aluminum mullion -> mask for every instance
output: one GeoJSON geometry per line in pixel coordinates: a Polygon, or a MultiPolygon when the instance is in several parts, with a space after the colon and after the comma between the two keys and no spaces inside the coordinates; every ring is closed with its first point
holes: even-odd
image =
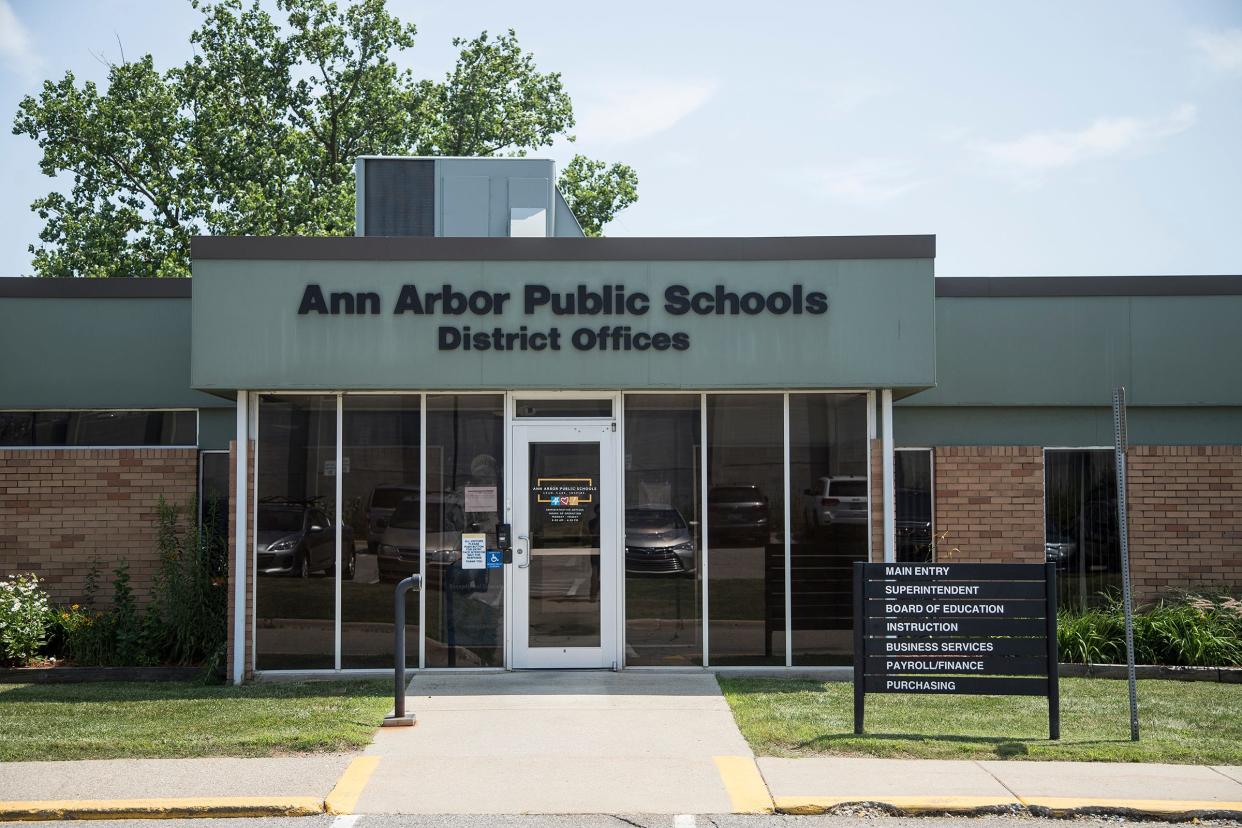
{"type": "Polygon", "coordinates": [[[335,617],[334,622],[334,669],[339,672],[342,668],[342,599],[343,529],[341,520],[343,492],[343,395],[339,393],[336,396],[336,416],[335,421],[336,443],[335,447],[334,524],[335,547],[334,592],[335,617]]]}
{"type": "Polygon", "coordinates": [[[792,532],[790,496],[791,492],[790,481],[791,466],[790,455],[790,396],[786,392],[783,396],[783,483],[784,505],[784,581],[785,593],[784,597],[785,623],[785,667],[792,667],[792,582],[791,559],[791,536],[792,532]]]}
{"type": "Polygon", "coordinates": [[[419,479],[420,501],[419,552],[419,573],[423,580],[423,587],[419,589],[418,634],[418,666],[420,670],[426,667],[426,574],[425,570],[426,548],[427,500],[427,421],[428,417],[426,392],[420,395],[420,426],[419,479]]]}
{"type": "Polygon", "coordinates": [[[705,668],[709,666],[709,569],[708,510],[708,458],[707,435],[708,428],[707,411],[707,393],[700,393],[700,402],[700,502],[701,550],[702,592],[701,600],[702,612],[702,663],[705,668]]]}

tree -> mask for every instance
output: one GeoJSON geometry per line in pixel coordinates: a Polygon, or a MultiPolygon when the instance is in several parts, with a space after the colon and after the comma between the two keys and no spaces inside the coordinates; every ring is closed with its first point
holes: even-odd
{"type": "Polygon", "coordinates": [[[587,236],[601,236],[603,226],[613,219],[616,214],[637,200],[638,181],[636,172],[627,164],[615,163],[609,166],[603,162],[576,155],[562,172],[559,182],[560,189],[587,236]]]}
{"type": "MultiPolygon", "coordinates": [[[[190,38],[196,53],[186,64],[160,73],[150,55],[109,66],[106,91],[89,82],[79,85],[71,72],[21,101],[12,131],[32,137],[42,149],[41,170],[50,177],[65,174],[73,181],[70,193],[51,192],[31,205],[45,222],[38,245],[30,245],[35,271],[44,276],[189,275],[189,239],[196,234],[257,235],[345,235],[353,233],[353,159],[359,155],[521,155],[572,137],[573,109],[558,72],[540,72],[531,53],[522,51],[515,33],[453,40],[460,51],[455,65],[442,81],[419,80],[393,60],[414,45],[416,29],[388,13],[385,0],[359,0],[341,9],[331,0],[275,0],[285,20],[278,23],[257,0],[190,0],[204,17],[190,38]]],[[[636,198],[636,177],[630,167],[574,157],[558,183],[590,236],[636,198]]]]}

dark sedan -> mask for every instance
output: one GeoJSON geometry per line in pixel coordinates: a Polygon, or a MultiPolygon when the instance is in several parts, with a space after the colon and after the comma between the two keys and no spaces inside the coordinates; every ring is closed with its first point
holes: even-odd
{"type": "MultiPolygon", "coordinates": [[[[313,573],[334,574],[336,565],[335,528],[325,510],[317,505],[298,502],[261,502],[257,508],[257,569],[259,575],[280,575],[308,577],[313,573]]],[[[344,557],[342,579],[351,580],[354,576],[356,560],[352,528],[342,525],[342,546],[344,557]]]]}

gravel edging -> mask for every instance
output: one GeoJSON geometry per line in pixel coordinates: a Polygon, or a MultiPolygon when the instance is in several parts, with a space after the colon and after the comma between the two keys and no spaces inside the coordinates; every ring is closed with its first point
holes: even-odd
{"type": "MultiPolygon", "coordinates": [[[[1242,667],[1192,667],[1153,665],[1136,665],[1135,674],[1137,679],[1155,679],[1189,681],[1205,681],[1227,683],[1242,683],[1242,667]]],[[[1059,668],[1059,675],[1063,677],[1086,678],[1124,679],[1128,677],[1127,664],[1094,664],[1060,663],[1059,668]]]]}

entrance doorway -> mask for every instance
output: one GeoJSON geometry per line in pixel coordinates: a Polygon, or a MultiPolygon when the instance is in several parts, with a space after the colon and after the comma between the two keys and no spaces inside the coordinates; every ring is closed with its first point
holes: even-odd
{"type": "Polygon", "coordinates": [[[618,537],[618,482],[614,446],[615,434],[612,422],[563,420],[553,423],[514,424],[512,445],[513,471],[512,529],[513,539],[513,667],[609,668],[616,662],[618,537]]]}

